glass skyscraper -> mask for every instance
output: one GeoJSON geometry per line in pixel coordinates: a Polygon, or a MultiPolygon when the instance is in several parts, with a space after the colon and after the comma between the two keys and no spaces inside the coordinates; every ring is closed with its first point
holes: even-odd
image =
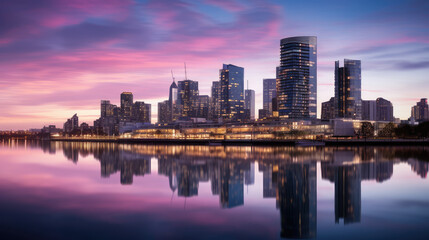
{"type": "Polygon", "coordinates": [[[361,60],[356,60],[344,59],[344,67],[339,67],[339,61],[335,61],[335,98],[336,116],[340,118],[362,119],[362,110],[361,87],[361,60]]]}
{"type": "Polygon", "coordinates": [[[181,109],[180,113],[181,112],[180,116],[183,117],[190,117],[192,110],[193,102],[195,98],[199,95],[198,85],[197,81],[188,80],[184,80],[182,81],[178,81],[178,103],[181,109]]]}
{"type": "Polygon", "coordinates": [[[247,117],[252,120],[256,119],[255,118],[255,91],[250,89],[246,89],[245,92],[245,105],[244,107],[247,112],[248,112],[248,116],[247,117]]]}
{"type": "Polygon", "coordinates": [[[277,103],[279,115],[282,118],[306,119],[317,117],[317,37],[313,36],[301,36],[282,39],[280,43],[280,65],[277,69],[276,87],[277,91],[277,103]]]}
{"type": "Polygon", "coordinates": [[[272,116],[272,101],[276,96],[276,79],[263,79],[263,109],[268,111],[270,116],[271,114],[272,116]]]}
{"type": "Polygon", "coordinates": [[[223,64],[223,68],[220,71],[220,109],[221,117],[226,121],[242,121],[244,113],[244,68],[229,64],[223,64]]]}

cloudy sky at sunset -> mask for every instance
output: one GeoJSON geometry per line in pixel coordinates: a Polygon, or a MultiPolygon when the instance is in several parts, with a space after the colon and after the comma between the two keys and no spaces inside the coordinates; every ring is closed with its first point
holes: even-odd
{"type": "Polygon", "coordinates": [[[188,78],[199,81],[200,94],[209,94],[212,81],[218,80],[219,70],[224,62],[245,67],[245,80],[249,80],[249,88],[256,90],[256,108],[262,108],[262,78],[275,78],[275,68],[279,63],[279,43],[281,38],[302,35],[313,35],[318,37],[318,113],[320,117],[320,103],[328,100],[334,93],[334,61],[346,58],[362,60],[362,99],[367,100],[383,97],[393,102],[395,116],[404,119],[410,117],[410,108],[421,98],[429,98],[429,1],[379,0],[346,1],[342,0],[323,1],[269,0],[36,0],[0,0],[0,129],[28,129],[53,123],[62,128],[62,123],[77,112],[81,121],[92,123],[99,115],[100,99],[107,99],[119,105],[119,94],[124,91],[133,91],[135,100],[141,100],[152,104],[152,123],[157,120],[157,102],[167,99],[172,69],[177,81],[184,78],[183,61],[188,65],[188,78]]]}

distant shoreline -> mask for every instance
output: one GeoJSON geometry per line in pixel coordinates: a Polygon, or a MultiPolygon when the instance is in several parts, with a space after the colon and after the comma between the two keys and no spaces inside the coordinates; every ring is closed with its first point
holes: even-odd
{"type": "Polygon", "coordinates": [[[345,139],[313,140],[252,140],[248,139],[238,140],[210,140],[204,139],[200,140],[194,139],[141,139],[119,138],[98,139],[82,138],[53,138],[48,141],[84,142],[100,142],[123,143],[144,144],[151,145],[155,144],[176,145],[211,145],[218,146],[237,145],[250,146],[254,145],[267,146],[360,146],[364,145],[375,146],[412,146],[416,145],[421,146],[429,146],[429,139],[345,139]]]}

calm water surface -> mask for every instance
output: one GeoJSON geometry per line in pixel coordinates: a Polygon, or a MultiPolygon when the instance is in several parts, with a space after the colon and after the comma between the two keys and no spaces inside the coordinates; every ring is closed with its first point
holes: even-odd
{"type": "Polygon", "coordinates": [[[1,141],[0,147],[0,233],[3,239],[273,239],[296,238],[339,239],[429,239],[429,182],[427,176],[429,165],[429,147],[352,147],[324,148],[189,146],[169,146],[123,145],[99,143],[42,142],[20,141],[1,141]]]}

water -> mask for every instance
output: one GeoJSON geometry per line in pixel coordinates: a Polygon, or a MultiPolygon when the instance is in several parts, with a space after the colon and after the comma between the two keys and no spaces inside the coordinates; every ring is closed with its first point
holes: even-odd
{"type": "Polygon", "coordinates": [[[429,165],[429,147],[349,147],[327,148],[187,146],[166,146],[122,145],[102,143],[41,142],[21,141],[2,141],[0,145],[0,233],[3,239],[270,239],[293,238],[341,239],[428,239],[429,228],[429,183],[427,176],[429,165]]]}

